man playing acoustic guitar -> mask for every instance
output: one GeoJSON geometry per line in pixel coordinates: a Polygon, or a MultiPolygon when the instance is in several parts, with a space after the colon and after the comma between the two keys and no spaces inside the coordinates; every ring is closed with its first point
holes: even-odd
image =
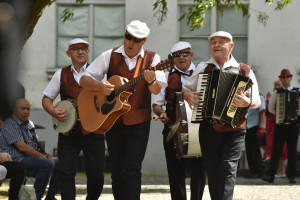
{"type": "MultiPolygon", "coordinates": [[[[112,82],[110,78],[114,75],[122,76],[130,80],[143,73],[144,78],[124,92],[132,94],[128,99],[123,99],[123,103],[129,105],[129,111],[115,119],[113,126],[106,132],[106,137],[111,164],[112,184],[113,195],[116,200],[139,200],[141,191],[141,173],[142,163],[145,154],[149,136],[151,113],[151,93],[156,94],[160,92],[161,88],[166,86],[166,80],[163,71],[157,71],[149,70],[150,66],[154,66],[160,62],[160,56],[153,52],[144,50],[143,47],[146,41],[150,31],[145,23],[136,20],[127,25],[124,37],[124,45],[104,52],[93,62],[82,77],[80,83],[83,88],[91,91],[95,91],[103,96],[115,94],[118,89],[115,83],[112,82]],[[105,74],[107,75],[108,81],[103,80],[105,74]]],[[[119,96],[107,96],[107,105],[98,105],[97,94],[93,99],[92,108],[97,109],[99,113],[103,114],[119,103],[115,101],[122,100],[123,91],[119,96]],[[112,103],[109,108],[110,100],[112,103]]],[[[128,81],[120,77],[118,82],[123,82],[124,84],[128,81]]],[[[94,121],[97,116],[90,115],[90,121],[94,121]]]]}
{"type": "MultiPolygon", "coordinates": [[[[80,124],[78,121],[79,125],[72,130],[73,131],[67,134],[59,133],[58,144],[58,157],[61,169],[60,174],[61,195],[62,199],[75,199],[76,192],[75,187],[76,166],[80,151],[82,150],[85,158],[87,181],[87,199],[95,200],[98,199],[101,194],[103,188],[104,180],[103,172],[105,147],[104,136],[102,135],[87,132],[81,128],[80,124]]],[[[73,100],[77,98],[82,88],[80,87],[79,82],[81,76],[86,70],[88,66],[87,62],[89,53],[89,43],[81,39],[77,38],[70,41],[68,45],[67,55],[71,58],[72,64],[57,71],[54,75],[44,91],[44,96],[42,102],[44,109],[53,117],[62,122],[66,121],[72,117],[67,115],[66,109],[57,107],[52,104],[55,99],[60,93],[61,99],[65,101],[72,99],[73,100]]]]}

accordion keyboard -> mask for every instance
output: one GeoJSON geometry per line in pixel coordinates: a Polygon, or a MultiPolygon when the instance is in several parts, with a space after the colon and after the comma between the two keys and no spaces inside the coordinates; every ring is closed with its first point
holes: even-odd
{"type": "Polygon", "coordinates": [[[191,120],[192,122],[197,121],[195,122],[203,121],[203,120],[204,102],[206,98],[204,97],[208,94],[206,94],[206,90],[209,78],[209,74],[205,73],[203,74],[199,74],[199,77],[197,87],[197,92],[200,92],[199,97],[200,95],[199,103],[198,107],[193,109],[192,118],[191,120]]]}

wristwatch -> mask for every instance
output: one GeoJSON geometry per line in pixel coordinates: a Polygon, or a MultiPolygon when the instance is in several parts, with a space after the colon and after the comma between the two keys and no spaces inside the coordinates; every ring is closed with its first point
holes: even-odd
{"type": "Polygon", "coordinates": [[[156,78],[156,76],[154,80],[154,81],[150,83],[147,83],[148,85],[153,86],[157,83],[156,78]]]}
{"type": "Polygon", "coordinates": [[[155,80],[149,85],[153,86],[158,82],[155,80]]]}

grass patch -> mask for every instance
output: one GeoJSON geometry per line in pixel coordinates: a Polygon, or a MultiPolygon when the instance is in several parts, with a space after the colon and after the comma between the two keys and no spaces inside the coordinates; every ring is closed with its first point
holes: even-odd
{"type": "Polygon", "coordinates": [[[9,184],[6,182],[5,182],[1,185],[0,190],[0,199],[8,199],[8,194],[9,184]]]}

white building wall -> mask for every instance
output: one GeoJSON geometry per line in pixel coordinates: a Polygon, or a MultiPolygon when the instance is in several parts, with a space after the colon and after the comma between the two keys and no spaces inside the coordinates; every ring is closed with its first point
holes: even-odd
{"type": "Polygon", "coordinates": [[[293,77],[292,85],[296,86],[300,86],[300,84],[297,79],[299,78],[297,73],[300,69],[300,60],[299,53],[300,39],[299,35],[300,29],[299,17],[300,1],[294,0],[291,5],[280,11],[275,11],[262,1],[251,1],[251,7],[252,9],[266,12],[270,17],[265,27],[257,22],[256,12],[251,11],[251,16],[249,20],[248,60],[249,64],[255,67],[256,71],[256,75],[260,88],[260,92],[265,95],[268,91],[272,91],[274,81],[278,79],[281,69],[288,68],[294,76],[293,77]]]}
{"type": "MultiPolygon", "coordinates": [[[[282,11],[276,12],[271,9],[262,1],[252,1],[250,7],[256,10],[264,11],[270,16],[267,26],[265,27],[257,22],[256,13],[252,11],[249,20],[248,61],[248,63],[254,67],[260,88],[261,93],[265,94],[272,89],[274,80],[276,80],[281,68],[289,68],[294,75],[293,85],[298,85],[297,78],[297,70],[300,70],[299,54],[300,38],[299,36],[300,28],[298,20],[300,6],[300,2],[295,0],[290,7],[286,7],[282,11]]],[[[46,141],[46,150],[51,153],[57,142],[57,134],[52,128],[50,117],[41,107],[42,92],[48,83],[46,68],[55,68],[56,38],[56,15],[55,2],[51,6],[46,8],[35,29],[33,34],[27,42],[22,53],[21,83],[25,86],[26,92],[26,97],[31,102],[34,109],[31,117],[34,122],[47,128],[38,130],[40,139],[46,141]]],[[[178,24],[177,20],[179,16],[178,12],[177,1],[168,0],[168,19],[159,26],[153,17],[153,6],[154,0],[126,0],[126,17],[125,22],[128,23],[132,20],[138,19],[147,23],[151,31],[150,35],[144,48],[157,52],[160,55],[162,60],[166,59],[173,44],[178,41],[179,37],[178,24]]],[[[166,167],[163,148],[161,131],[163,126],[160,122],[152,122],[152,126],[146,156],[143,165],[143,173],[166,174],[166,167]]]]}
{"type": "Polygon", "coordinates": [[[32,35],[28,40],[25,45],[22,52],[22,62],[19,75],[20,77],[20,82],[24,85],[26,92],[26,98],[28,98],[32,105],[32,108],[37,109],[41,109],[42,92],[48,83],[46,71],[47,68],[54,68],[56,60],[55,56],[56,50],[56,27],[55,8],[55,4],[50,5],[52,6],[46,8],[43,14],[37,24],[32,35]]]}

